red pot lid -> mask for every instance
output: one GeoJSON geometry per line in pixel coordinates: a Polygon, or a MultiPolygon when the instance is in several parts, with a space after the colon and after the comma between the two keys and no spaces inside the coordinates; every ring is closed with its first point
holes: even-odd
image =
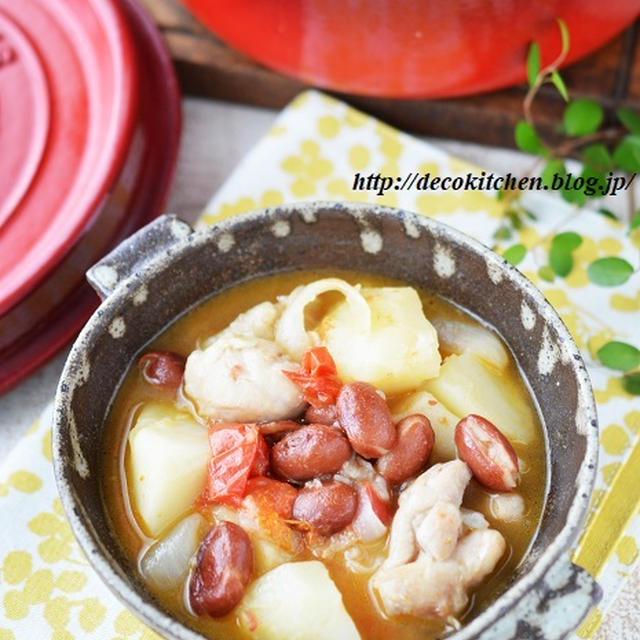
{"type": "Polygon", "coordinates": [[[51,270],[71,247],[96,211],[120,169],[131,141],[137,108],[138,73],[134,44],[121,14],[111,1],[100,0],[0,0],[0,170],[0,315],[13,306],[51,270]]]}
{"type": "MultiPolygon", "coordinates": [[[[161,37],[150,18],[134,0],[28,0],[29,10],[41,11],[44,3],[85,10],[84,16],[100,16],[100,21],[90,21],[92,38],[105,31],[105,15],[120,29],[119,38],[127,54],[111,52],[115,59],[127,60],[128,72],[115,77],[127,78],[120,92],[134,88],[127,101],[123,95],[108,97],[101,89],[103,79],[82,74],[73,76],[72,86],[62,94],[78,99],[75,109],[78,138],[66,155],[58,148],[52,160],[46,160],[50,136],[61,136],[52,129],[51,121],[62,117],[50,104],[45,110],[32,109],[31,113],[44,113],[49,119],[45,149],[39,161],[32,161],[35,167],[21,196],[15,196],[17,180],[0,184],[0,207],[11,198],[16,202],[10,219],[37,219],[31,209],[21,207],[33,190],[39,189],[38,180],[46,161],[66,175],[70,172],[54,165],[75,162],[79,172],[88,158],[96,159],[94,180],[83,183],[97,187],[92,200],[86,192],[69,200],[65,216],[47,206],[39,232],[29,235],[47,255],[37,262],[40,275],[33,275],[30,286],[23,284],[9,263],[11,279],[0,270],[0,303],[4,303],[4,310],[0,312],[0,393],[8,389],[49,358],[75,335],[98,302],[97,296],[84,280],[84,272],[110,248],[161,211],[170,186],[177,156],[181,123],[179,89],[172,64],[161,37]],[[94,127],[100,128],[103,141],[111,134],[111,147],[103,147],[104,155],[98,153],[101,142],[89,138],[90,131],[95,136],[90,105],[95,94],[108,102],[120,116],[124,115],[121,106],[134,107],[126,117],[109,117],[105,108],[94,127]],[[40,242],[40,234],[50,234],[50,227],[65,231],[65,240],[48,244],[40,242]],[[107,168],[103,180],[98,180],[97,168],[107,168]]],[[[13,0],[0,1],[0,60],[11,59],[13,89],[18,91],[17,73],[26,78],[31,71],[22,60],[17,67],[15,28],[12,32],[12,53],[3,58],[7,19],[6,6],[13,7],[13,0]]],[[[9,85],[0,62],[0,146],[10,134],[3,125],[2,96],[9,85]]],[[[6,223],[0,223],[0,252],[10,252],[16,263],[21,262],[22,255],[5,240],[6,223]]],[[[23,155],[11,165],[13,171],[29,176],[30,151],[23,151],[23,155]]],[[[34,141],[35,127],[23,127],[22,140],[34,141]]],[[[22,126],[29,116],[26,107],[17,117],[22,126]]],[[[9,161],[0,154],[1,171],[9,161]]],[[[79,54],[74,48],[72,56],[89,56],[86,50],[79,54]]],[[[70,189],[76,189],[77,180],[70,180],[70,189]]],[[[67,103],[59,105],[59,110],[70,108],[67,103]]],[[[17,23],[13,15],[10,29],[17,23]]],[[[105,72],[103,68],[93,69],[97,73],[105,72]]]]}

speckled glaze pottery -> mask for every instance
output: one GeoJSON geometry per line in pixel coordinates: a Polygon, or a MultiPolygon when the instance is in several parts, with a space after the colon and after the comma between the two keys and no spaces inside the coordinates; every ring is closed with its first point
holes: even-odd
{"type": "Polygon", "coordinates": [[[598,443],[596,413],[589,380],[579,352],[563,323],[541,293],[511,265],[480,243],[443,224],[407,212],[364,204],[308,203],[255,211],[197,232],[173,216],[163,216],[134,235],[90,270],[88,279],[104,300],[74,344],[61,378],[55,402],[54,463],[59,492],[74,533],[100,577],[130,609],[166,637],[175,640],[202,640],[203,636],[178,621],[158,603],[137,578],[110,531],[100,491],[101,446],[105,417],[125,371],[142,348],[172,321],[205,298],[248,278],[284,270],[331,267],[382,273],[433,291],[470,311],[497,329],[513,352],[539,406],[547,437],[549,477],[542,522],[525,560],[503,592],[490,606],[449,638],[457,640],[562,639],[575,628],[601,596],[597,583],[582,569],[570,563],[567,551],[579,534],[594,481],[598,443]]]}

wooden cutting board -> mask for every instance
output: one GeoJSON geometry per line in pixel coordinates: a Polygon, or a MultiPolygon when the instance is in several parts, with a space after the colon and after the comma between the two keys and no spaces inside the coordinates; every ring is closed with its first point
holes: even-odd
{"type": "MultiPolygon", "coordinates": [[[[280,109],[306,86],[302,82],[266,68],[227,46],[198,22],[178,0],[141,0],[151,13],[164,36],[176,66],[182,87],[185,93],[280,109]]],[[[429,100],[374,98],[330,92],[347,102],[404,130],[424,135],[458,139],[501,146],[514,146],[513,126],[522,116],[522,102],[527,87],[517,86],[512,88],[464,98],[429,100]]],[[[637,22],[619,36],[591,55],[567,68],[563,74],[572,96],[592,96],[606,107],[611,123],[615,122],[613,110],[622,105],[640,110],[640,75],[638,26],[637,22]]],[[[550,136],[562,113],[563,102],[553,88],[544,86],[535,102],[534,113],[543,135],[550,136]]]]}

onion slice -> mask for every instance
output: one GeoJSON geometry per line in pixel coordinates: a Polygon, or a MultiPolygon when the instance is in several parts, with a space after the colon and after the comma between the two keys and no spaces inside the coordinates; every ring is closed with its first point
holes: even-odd
{"type": "Polygon", "coordinates": [[[170,530],[168,534],[148,550],[141,560],[141,573],[151,585],[161,590],[169,590],[177,588],[182,584],[188,573],[190,560],[197,550],[206,529],[206,522],[200,514],[193,513],[182,520],[170,530]]]}
{"type": "Polygon", "coordinates": [[[306,349],[312,346],[312,339],[305,327],[304,311],[306,306],[322,294],[331,291],[338,291],[344,295],[353,315],[354,323],[364,332],[369,331],[371,326],[371,312],[368,304],[357,288],[338,278],[326,278],[311,283],[305,286],[296,288],[288,297],[285,308],[276,326],[275,339],[288,353],[291,357],[297,360],[301,359],[306,349]]]}

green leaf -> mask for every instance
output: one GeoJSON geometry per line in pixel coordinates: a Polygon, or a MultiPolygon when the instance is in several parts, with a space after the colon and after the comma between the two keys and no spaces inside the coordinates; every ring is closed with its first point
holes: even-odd
{"type": "Polygon", "coordinates": [[[526,248],[521,244],[514,244],[503,252],[503,257],[514,266],[518,264],[522,261],[526,254],[526,248]]]}
{"type": "Polygon", "coordinates": [[[527,67],[527,77],[529,86],[533,86],[537,79],[540,69],[540,50],[537,42],[532,42],[529,49],[526,65],[527,67]]]}
{"type": "Polygon", "coordinates": [[[630,394],[635,395],[640,395],[640,372],[633,372],[625,375],[622,379],[622,385],[625,390],[630,394]]]}
{"type": "Polygon", "coordinates": [[[553,84],[556,88],[565,102],[569,102],[569,96],[567,88],[564,81],[557,70],[553,70],[550,75],[550,79],[553,84]]]}
{"type": "Polygon", "coordinates": [[[632,265],[627,261],[621,258],[612,256],[598,259],[589,264],[587,271],[589,279],[594,283],[603,286],[614,286],[625,283],[634,272],[632,265]]]}
{"type": "Polygon", "coordinates": [[[568,202],[576,204],[581,206],[587,201],[587,197],[583,189],[580,190],[563,188],[561,194],[564,200],[568,202]]]}
{"type": "Polygon", "coordinates": [[[581,98],[569,102],[564,112],[563,119],[564,129],[569,135],[576,136],[586,135],[595,132],[602,122],[604,115],[602,107],[596,101],[586,98],[581,98]]]}
{"type": "Polygon", "coordinates": [[[603,208],[597,208],[596,212],[610,219],[616,220],[618,219],[616,215],[611,211],[609,209],[603,208]]]}
{"type": "Polygon", "coordinates": [[[516,211],[511,210],[505,213],[510,221],[514,229],[518,230],[522,229],[523,225],[522,221],[519,215],[516,211]]]}
{"type": "Polygon", "coordinates": [[[598,171],[586,165],[581,172],[580,176],[586,180],[582,190],[587,198],[600,198],[606,190],[607,184],[607,178],[604,172],[598,171]]]}
{"type": "Polygon", "coordinates": [[[564,20],[558,18],[557,21],[560,30],[561,36],[561,53],[560,55],[564,57],[568,52],[570,47],[570,38],[569,31],[564,20]]]}
{"type": "Polygon", "coordinates": [[[523,207],[522,210],[528,219],[535,221],[539,220],[538,219],[537,215],[536,215],[531,211],[523,207]]]}
{"type": "Polygon", "coordinates": [[[630,222],[630,226],[629,230],[631,231],[639,227],[640,227],[640,211],[637,211],[632,218],[630,222]]]}
{"type": "Polygon", "coordinates": [[[560,248],[552,246],[549,252],[549,264],[554,273],[562,277],[566,277],[571,271],[573,267],[573,258],[570,252],[560,248]]]}
{"type": "Polygon", "coordinates": [[[521,150],[533,153],[537,153],[541,151],[542,145],[539,137],[534,127],[525,121],[520,120],[516,125],[515,130],[515,140],[517,145],[521,150]]]}
{"type": "Polygon", "coordinates": [[[640,350],[632,345],[618,341],[610,341],[603,345],[597,352],[597,356],[604,365],[610,368],[623,371],[629,371],[640,366],[640,350]]]}
{"type": "Polygon", "coordinates": [[[621,108],[616,111],[617,115],[622,124],[631,132],[635,134],[640,134],[640,115],[628,108],[621,108]]]}
{"type": "Polygon", "coordinates": [[[550,266],[546,265],[538,268],[538,273],[539,277],[548,282],[553,282],[555,278],[555,275],[553,270],[550,266]]]}
{"type": "Polygon", "coordinates": [[[551,188],[553,184],[554,176],[557,174],[564,178],[567,173],[564,163],[561,159],[553,159],[548,161],[541,173],[541,178],[544,185],[551,188]]]}
{"type": "Polygon", "coordinates": [[[506,225],[502,225],[494,232],[493,236],[495,239],[499,239],[504,240],[512,238],[512,232],[506,225]]]}
{"type": "Polygon", "coordinates": [[[613,160],[606,146],[601,143],[596,143],[585,146],[581,155],[584,162],[596,171],[607,171],[611,169],[613,165],[613,160]]]}
{"type": "Polygon", "coordinates": [[[613,159],[617,166],[624,170],[633,172],[640,171],[640,135],[629,134],[622,139],[614,151],[613,155],[613,159]]]}
{"type": "Polygon", "coordinates": [[[578,233],[571,231],[566,232],[558,233],[552,238],[551,247],[560,251],[571,252],[580,246],[584,240],[578,233]]]}

